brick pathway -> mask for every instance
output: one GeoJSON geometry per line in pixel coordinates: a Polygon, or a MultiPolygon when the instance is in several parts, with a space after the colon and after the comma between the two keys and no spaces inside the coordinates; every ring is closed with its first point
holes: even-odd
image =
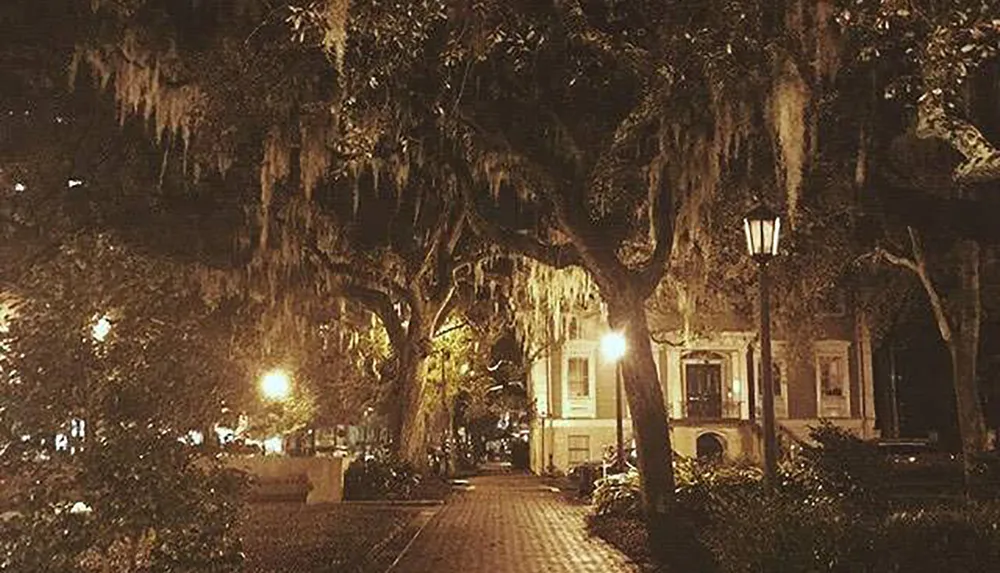
{"type": "Polygon", "coordinates": [[[430,521],[391,569],[391,573],[433,573],[464,572],[474,573],[591,572],[613,573],[639,571],[619,552],[602,540],[588,536],[585,527],[586,506],[569,504],[557,493],[545,490],[537,477],[519,475],[473,477],[471,490],[455,493],[444,508],[430,521]]]}

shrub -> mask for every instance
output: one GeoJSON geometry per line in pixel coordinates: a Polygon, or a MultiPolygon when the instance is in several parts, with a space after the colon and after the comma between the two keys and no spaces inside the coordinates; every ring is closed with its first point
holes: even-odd
{"type": "Polygon", "coordinates": [[[119,435],[74,455],[60,455],[26,464],[19,469],[25,473],[46,472],[33,488],[14,495],[12,517],[0,523],[0,570],[22,571],[211,572],[238,571],[242,564],[241,543],[233,528],[238,517],[245,480],[241,474],[217,466],[214,461],[201,460],[191,447],[140,431],[129,439],[119,435]]]}
{"type": "Polygon", "coordinates": [[[8,513],[0,525],[0,570],[49,573],[89,571],[195,573],[241,570],[240,544],[235,528],[241,501],[240,479],[193,445],[182,443],[195,429],[207,430],[223,417],[245,379],[238,365],[229,358],[228,329],[231,317],[218,306],[207,304],[185,268],[141,254],[109,235],[83,233],[66,237],[52,257],[18,275],[18,307],[0,334],[0,478],[10,490],[4,493],[8,513]]]}
{"type": "Polygon", "coordinates": [[[345,499],[354,500],[405,500],[414,498],[421,483],[421,477],[410,464],[400,460],[388,451],[383,450],[363,455],[351,463],[345,473],[344,492],[345,499]]]}
{"type": "Polygon", "coordinates": [[[890,469],[885,457],[879,450],[875,443],[862,440],[853,434],[828,422],[823,422],[819,427],[811,428],[810,437],[816,444],[803,447],[803,463],[795,471],[809,473],[809,479],[817,482],[817,486],[851,498],[857,501],[873,503],[884,499],[887,486],[887,474],[890,469]]]}
{"type": "Polygon", "coordinates": [[[601,516],[637,517],[641,514],[642,496],[639,473],[633,469],[627,472],[609,475],[596,481],[592,499],[595,514],[601,516]]]}

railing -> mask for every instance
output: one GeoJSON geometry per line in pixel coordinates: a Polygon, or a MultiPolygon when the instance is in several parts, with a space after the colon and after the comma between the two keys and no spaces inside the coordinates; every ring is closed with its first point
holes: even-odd
{"type": "Polygon", "coordinates": [[[684,403],[684,408],[683,417],[687,419],[706,420],[723,420],[742,419],[743,401],[715,401],[695,399],[689,397],[684,403]]]}

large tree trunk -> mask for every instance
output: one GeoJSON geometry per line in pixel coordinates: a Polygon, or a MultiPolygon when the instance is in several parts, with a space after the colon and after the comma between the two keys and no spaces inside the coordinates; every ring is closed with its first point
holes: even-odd
{"type": "Polygon", "coordinates": [[[604,294],[609,307],[609,321],[611,328],[623,332],[628,348],[622,363],[624,384],[634,430],[651,553],[657,561],[679,571],[706,571],[710,561],[703,547],[697,542],[691,522],[674,509],[674,492],[673,453],[665,400],[652,352],[651,340],[643,297],[627,294],[604,294]]]}
{"type": "Polygon", "coordinates": [[[967,461],[969,455],[984,451],[988,445],[977,377],[977,365],[981,319],[980,281],[979,274],[979,246],[975,241],[962,240],[954,247],[959,260],[960,291],[953,310],[952,337],[948,344],[951,356],[958,425],[963,451],[967,461]]]}
{"type": "Polygon", "coordinates": [[[649,331],[643,301],[624,296],[619,300],[609,301],[609,321],[611,328],[622,332],[626,338],[627,349],[622,364],[624,384],[633,424],[644,497],[647,509],[654,513],[665,513],[670,506],[674,489],[674,479],[672,467],[672,451],[664,397],[653,357],[649,331]]]}
{"type": "Polygon", "coordinates": [[[426,427],[422,408],[424,389],[422,373],[425,356],[419,344],[408,343],[398,351],[394,398],[390,406],[391,433],[396,454],[403,460],[408,462],[421,471],[426,470],[427,458],[425,450],[426,440],[426,427]]]}

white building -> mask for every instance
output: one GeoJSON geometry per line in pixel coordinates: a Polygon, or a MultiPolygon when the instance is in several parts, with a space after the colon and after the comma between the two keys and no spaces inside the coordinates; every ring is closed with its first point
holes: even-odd
{"type": "MultiPolygon", "coordinates": [[[[710,455],[720,451],[726,459],[760,459],[762,450],[762,416],[757,329],[730,317],[717,317],[710,322],[719,326],[714,335],[685,344],[652,341],[654,355],[670,421],[672,445],[677,453],[687,456],[710,455]]],[[[529,389],[537,410],[531,438],[531,468],[538,473],[550,467],[561,472],[588,461],[599,461],[616,439],[615,365],[601,355],[599,341],[609,328],[597,311],[566,316],[564,341],[534,362],[530,372],[529,389]]],[[[840,310],[820,318],[822,336],[793,348],[776,331],[772,347],[776,416],[780,442],[807,439],[809,428],[826,419],[866,438],[875,437],[871,338],[862,316],[840,310]]],[[[626,403],[624,409],[626,442],[631,441],[632,429],[626,403]]],[[[668,340],[681,340],[681,333],[660,328],[668,340]]]]}

